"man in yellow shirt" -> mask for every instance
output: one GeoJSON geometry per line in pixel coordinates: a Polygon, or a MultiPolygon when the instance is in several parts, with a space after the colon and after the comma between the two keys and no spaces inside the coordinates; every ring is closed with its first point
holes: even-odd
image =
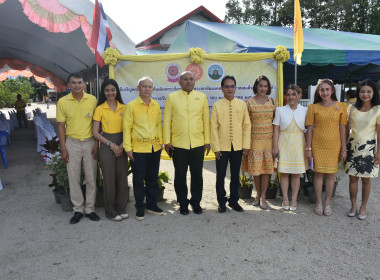
{"type": "Polygon", "coordinates": [[[22,99],[21,94],[17,94],[17,99],[15,103],[16,115],[19,125],[20,128],[22,128],[22,121],[24,122],[25,128],[28,128],[28,126],[25,111],[26,105],[26,101],[22,99]]]}
{"type": "Polygon", "coordinates": [[[138,82],[137,88],[139,92],[139,96],[135,99],[126,105],[123,121],[123,146],[131,163],[133,175],[133,187],[135,200],[136,214],[136,219],[140,221],[145,219],[145,212],[157,215],[164,215],[163,210],[158,207],[156,202],[158,193],[158,177],[162,145],[162,122],[160,106],[156,100],[150,99],[154,88],[152,79],[148,77],[143,77],[138,82]],[[146,203],[143,202],[146,198],[146,203]]]}
{"type": "Polygon", "coordinates": [[[242,158],[242,155],[247,153],[250,148],[250,142],[251,124],[248,112],[247,107],[244,101],[234,98],[236,90],[236,79],[232,76],[225,76],[221,82],[221,87],[225,97],[216,102],[213,106],[211,117],[211,145],[216,157],[216,189],[218,204],[219,204],[218,211],[221,213],[226,212],[226,205],[227,201],[224,183],[228,161],[230,164],[230,171],[231,175],[230,188],[230,197],[228,200],[229,206],[236,211],[242,212],[243,208],[238,204],[239,196],[238,189],[240,185],[239,177],[242,158]]]}
{"type": "Polygon", "coordinates": [[[77,224],[83,216],[83,212],[85,212],[85,216],[94,221],[100,220],[99,216],[94,212],[94,207],[96,192],[96,181],[98,142],[94,140],[92,132],[92,119],[97,103],[97,101],[95,97],[83,91],[85,84],[80,73],[71,73],[68,78],[68,85],[71,90],[70,94],[58,100],[56,117],[58,124],[58,129],[61,148],[61,158],[67,162],[67,170],[69,179],[70,191],[70,197],[73,204],[74,216],[70,219],[70,224],[77,224]],[[86,202],[84,199],[80,184],[81,164],[82,160],[86,183],[86,202]]]}
{"type": "Polygon", "coordinates": [[[181,74],[179,82],[181,90],[169,94],[166,100],[164,112],[163,131],[163,136],[166,152],[173,157],[173,162],[175,170],[174,188],[177,196],[177,200],[180,205],[180,213],[186,216],[189,212],[188,205],[190,203],[193,208],[194,213],[201,214],[202,210],[200,203],[202,198],[203,184],[202,170],[205,150],[209,153],[210,147],[210,117],[207,96],[203,93],[194,90],[195,82],[195,76],[189,70],[181,74]],[[187,198],[188,191],[186,182],[186,178],[188,167],[190,167],[191,179],[191,200],[187,198]]]}

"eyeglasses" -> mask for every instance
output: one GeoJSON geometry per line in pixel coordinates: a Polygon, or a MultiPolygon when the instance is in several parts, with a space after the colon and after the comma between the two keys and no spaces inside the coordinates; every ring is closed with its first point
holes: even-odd
{"type": "Polygon", "coordinates": [[[235,87],[235,85],[227,85],[223,86],[225,89],[234,89],[235,87]]]}

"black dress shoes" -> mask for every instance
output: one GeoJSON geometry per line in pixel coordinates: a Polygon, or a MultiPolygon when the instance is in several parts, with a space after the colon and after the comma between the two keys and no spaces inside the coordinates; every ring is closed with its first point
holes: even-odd
{"type": "Polygon", "coordinates": [[[226,205],[224,204],[219,204],[218,211],[219,213],[223,213],[226,212],[226,205]]]}
{"type": "Polygon", "coordinates": [[[199,204],[194,204],[196,205],[192,205],[193,211],[195,214],[202,214],[203,211],[199,204]]]}
{"type": "Polygon", "coordinates": [[[100,217],[94,212],[92,212],[88,214],[85,214],[85,217],[89,218],[91,221],[99,221],[100,219],[100,217]]]}
{"type": "Polygon", "coordinates": [[[180,206],[180,214],[184,215],[188,215],[189,213],[189,211],[188,206],[180,206]]]}
{"type": "Polygon", "coordinates": [[[74,224],[78,223],[83,216],[83,214],[79,212],[74,212],[74,216],[72,218],[71,217],[70,224],[74,224]]]}
{"type": "Polygon", "coordinates": [[[231,202],[231,200],[228,204],[228,206],[232,208],[234,210],[239,212],[243,212],[243,208],[237,203],[239,202],[231,202]]]}

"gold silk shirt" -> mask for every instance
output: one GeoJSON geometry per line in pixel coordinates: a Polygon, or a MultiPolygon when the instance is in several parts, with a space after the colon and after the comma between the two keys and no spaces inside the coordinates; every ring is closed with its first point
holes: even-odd
{"type": "Polygon", "coordinates": [[[186,149],[195,148],[206,144],[210,144],[210,117],[207,96],[203,93],[194,90],[188,93],[182,90],[181,90],[168,94],[165,104],[163,127],[163,136],[164,144],[168,144],[171,143],[174,147],[186,149]]]}
{"type": "Polygon", "coordinates": [[[123,132],[123,116],[125,108],[125,105],[118,102],[117,103],[117,107],[115,111],[115,112],[110,108],[106,100],[105,102],[97,107],[94,114],[93,120],[101,122],[103,132],[107,133],[111,133],[111,134],[123,132]]]}
{"type": "Polygon", "coordinates": [[[93,136],[92,131],[92,123],[93,115],[97,105],[97,99],[92,95],[83,92],[83,96],[79,103],[72,95],[72,93],[59,99],[57,104],[57,108],[56,115],[57,122],[66,122],[66,135],[70,137],[75,139],[82,140],[93,136]]]}
{"type": "Polygon", "coordinates": [[[150,99],[149,106],[144,103],[140,96],[127,104],[125,107],[123,122],[123,146],[125,151],[131,151],[139,153],[152,153],[152,147],[155,152],[161,149],[162,139],[162,127],[161,110],[157,101],[150,99]]]}
{"type": "Polygon", "coordinates": [[[211,147],[214,152],[225,151],[231,151],[231,143],[235,151],[246,149],[250,149],[251,133],[251,122],[249,116],[247,107],[245,102],[239,99],[235,98],[230,101],[224,98],[214,103],[211,115],[211,147]]]}

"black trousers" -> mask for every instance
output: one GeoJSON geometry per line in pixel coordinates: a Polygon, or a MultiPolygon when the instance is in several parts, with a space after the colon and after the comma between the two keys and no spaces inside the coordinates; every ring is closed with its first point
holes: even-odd
{"type": "Polygon", "coordinates": [[[239,200],[239,196],[238,189],[240,185],[239,177],[241,164],[242,160],[242,150],[234,151],[232,146],[230,151],[221,151],[222,155],[220,159],[216,159],[216,187],[217,199],[219,204],[226,204],[227,200],[226,195],[225,186],[224,186],[228,161],[230,164],[230,172],[231,176],[230,185],[230,196],[229,201],[233,202],[237,202],[239,200]]]}
{"type": "Polygon", "coordinates": [[[174,147],[173,154],[173,162],[175,170],[174,188],[175,188],[178,203],[182,206],[186,206],[187,207],[189,203],[192,205],[199,205],[202,198],[203,186],[203,178],[202,174],[204,155],[204,146],[200,146],[195,148],[185,149],[174,147]],[[191,197],[189,201],[187,198],[188,192],[186,179],[188,167],[190,167],[191,180],[190,187],[191,197]]]}
{"type": "Polygon", "coordinates": [[[16,113],[16,117],[18,121],[20,129],[21,127],[22,129],[22,121],[23,121],[26,128],[28,128],[27,119],[26,120],[26,115],[25,111],[17,111],[16,113]]]}
{"type": "Polygon", "coordinates": [[[149,153],[137,153],[133,152],[134,161],[131,161],[131,165],[133,174],[133,185],[134,195],[136,203],[135,206],[137,210],[153,209],[157,204],[156,200],[158,193],[158,177],[160,162],[161,150],[149,153]],[[146,203],[144,203],[144,199],[146,199],[146,203]]]}

